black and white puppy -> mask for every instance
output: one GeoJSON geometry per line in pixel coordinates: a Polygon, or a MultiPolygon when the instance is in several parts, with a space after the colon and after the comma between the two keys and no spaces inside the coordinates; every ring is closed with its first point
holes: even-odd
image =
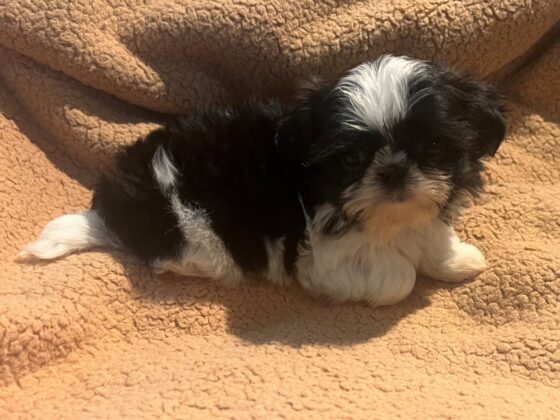
{"type": "Polygon", "coordinates": [[[497,93],[487,85],[453,73],[433,64],[405,57],[384,56],[374,61],[361,64],[334,82],[318,82],[305,90],[299,104],[288,112],[275,101],[253,101],[241,107],[193,112],[125,148],[117,158],[114,171],[102,177],[94,193],[92,209],[81,214],[61,216],[48,224],[37,241],[27,246],[22,254],[47,260],[96,246],[113,246],[132,252],[158,271],[171,271],[190,276],[203,276],[233,284],[250,275],[262,276],[279,285],[295,280],[311,292],[340,301],[366,301],[375,306],[399,302],[413,290],[417,272],[439,280],[456,282],[472,277],[485,268],[485,259],[475,246],[461,242],[450,223],[482,188],[482,159],[494,154],[505,136],[505,121],[497,93]]]}

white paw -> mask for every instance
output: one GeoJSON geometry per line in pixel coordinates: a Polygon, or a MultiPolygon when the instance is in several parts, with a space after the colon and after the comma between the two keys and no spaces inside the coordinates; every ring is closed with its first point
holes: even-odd
{"type": "Polygon", "coordinates": [[[432,269],[430,275],[438,280],[455,283],[475,277],[487,267],[486,261],[483,255],[475,246],[464,243],[458,243],[453,246],[451,254],[432,269]]]}

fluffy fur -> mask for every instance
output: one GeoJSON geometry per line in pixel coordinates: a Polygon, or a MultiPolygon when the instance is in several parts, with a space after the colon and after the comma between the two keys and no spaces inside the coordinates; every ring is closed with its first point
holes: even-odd
{"type": "Polygon", "coordinates": [[[159,271],[173,271],[184,275],[210,277],[234,285],[247,276],[260,275],[281,286],[295,280],[311,292],[341,301],[361,300],[377,306],[399,302],[411,292],[418,272],[440,280],[454,282],[474,276],[486,267],[483,255],[473,246],[461,242],[450,225],[471,197],[481,190],[482,159],[493,155],[505,136],[505,122],[497,93],[489,86],[426,62],[403,57],[385,56],[354,68],[337,80],[313,83],[304,89],[296,106],[288,111],[274,101],[253,101],[239,107],[192,112],[124,149],[117,157],[114,171],[102,177],[94,193],[92,210],[81,215],[63,216],[48,224],[38,240],[24,249],[24,254],[49,259],[94,246],[111,246],[127,249],[159,271]]]}

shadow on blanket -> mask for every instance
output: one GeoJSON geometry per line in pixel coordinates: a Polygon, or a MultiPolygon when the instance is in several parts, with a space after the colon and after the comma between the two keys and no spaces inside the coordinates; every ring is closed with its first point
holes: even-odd
{"type": "MultiPolygon", "coordinates": [[[[95,141],[86,140],[81,144],[76,144],[72,138],[67,138],[59,143],[51,141],[50,134],[31,120],[22,118],[25,110],[20,104],[9,102],[0,99],[0,114],[11,115],[19,131],[23,134],[45,154],[50,162],[58,169],[70,178],[75,180],[88,189],[92,189],[103,167],[112,161],[115,150],[120,146],[116,144],[108,150],[100,150],[95,141]]],[[[104,123],[108,124],[126,126],[143,123],[163,124],[170,116],[149,111],[129,104],[124,104],[120,101],[102,92],[98,92],[96,97],[97,101],[84,102],[79,104],[65,105],[61,112],[77,111],[86,116],[101,116],[104,123]],[[127,107],[128,111],[123,110],[122,115],[115,115],[114,110],[127,107]]],[[[131,137],[130,142],[134,142],[137,138],[131,137]]],[[[91,130],[93,136],[97,135],[95,130],[91,130]]],[[[111,138],[106,140],[111,143],[111,138]]]]}
{"type": "MultiPolygon", "coordinates": [[[[264,282],[254,281],[235,288],[227,288],[209,280],[183,277],[171,274],[155,276],[147,269],[134,262],[128,257],[120,258],[131,286],[131,293],[142,301],[164,306],[184,308],[187,318],[189,309],[195,308],[199,314],[201,307],[212,308],[208,314],[210,324],[216,312],[225,311],[226,331],[251,344],[281,343],[295,348],[311,344],[321,344],[344,346],[361,343],[386,334],[403,319],[430,304],[430,295],[439,289],[435,283],[420,278],[413,293],[403,304],[377,308],[358,303],[334,304],[315,299],[297,286],[279,288],[264,282]]],[[[170,324],[184,329],[193,320],[184,320],[182,315],[176,312],[170,317],[178,317],[170,324]]]]}

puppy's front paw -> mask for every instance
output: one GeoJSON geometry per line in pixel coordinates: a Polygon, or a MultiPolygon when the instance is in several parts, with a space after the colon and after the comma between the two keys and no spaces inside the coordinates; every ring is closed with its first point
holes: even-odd
{"type": "Polygon", "coordinates": [[[439,280],[449,282],[460,282],[474,277],[484,270],[487,266],[486,261],[483,255],[475,246],[465,243],[456,243],[452,250],[452,254],[438,264],[432,272],[432,276],[439,280]]]}

